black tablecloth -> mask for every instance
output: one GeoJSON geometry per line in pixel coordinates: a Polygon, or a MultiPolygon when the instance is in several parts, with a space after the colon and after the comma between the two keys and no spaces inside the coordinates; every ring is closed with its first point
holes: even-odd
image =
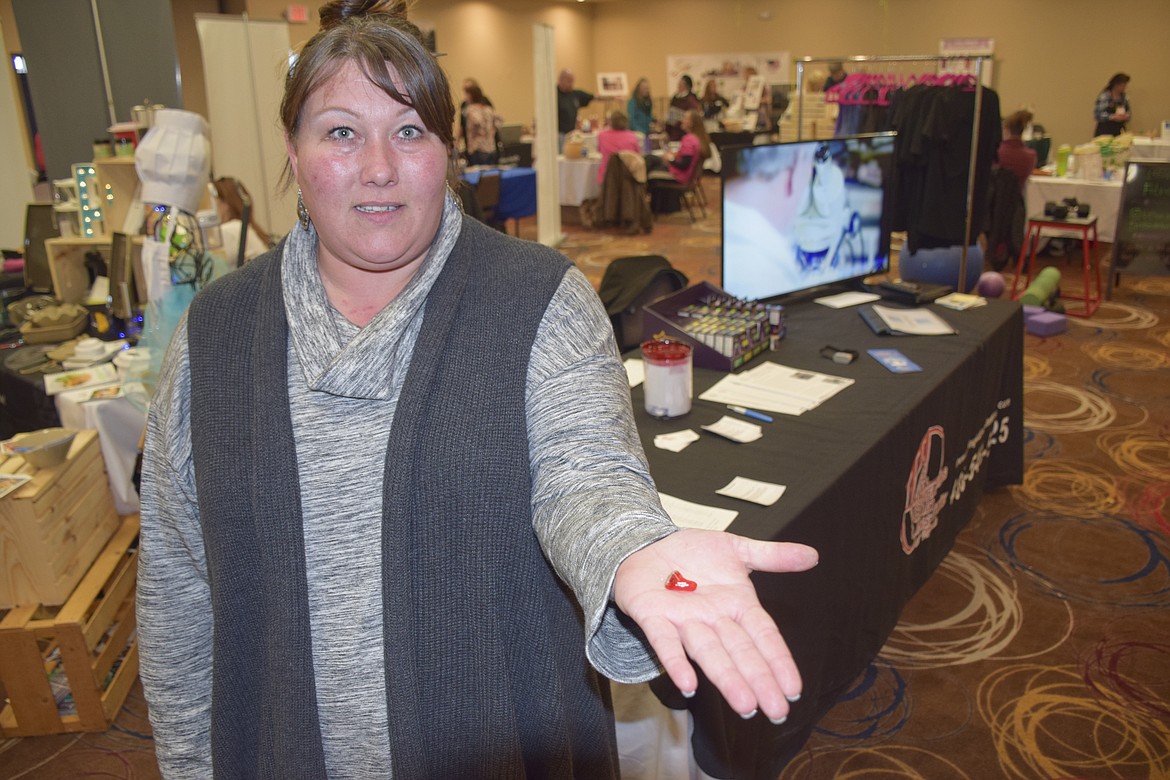
{"type": "Polygon", "coordinates": [[[797,417],[777,415],[760,440],[743,446],[707,433],[680,454],[654,448],[655,435],[708,424],[730,413],[723,405],[697,400],[723,374],[696,369],[694,407],[688,416],[664,422],[645,415],[641,387],[634,389],[635,414],[654,477],[662,493],[740,512],[729,530],[755,538],[803,542],[820,550],[820,565],[808,573],[754,576],[763,604],[777,620],[799,666],[806,691],[783,726],[773,726],[762,716],[744,722],[704,680],[696,697],[684,703],[658,682],[656,691],[668,706],[689,706],[695,718],[694,749],[701,768],[717,777],[773,779],[804,743],[816,723],[877,653],[896,623],[901,608],[948,553],[958,532],[973,514],[986,486],[1019,483],[1023,473],[1022,314],[1017,304],[992,300],[987,306],[962,312],[933,308],[960,332],[951,336],[876,336],[853,309],[833,310],[808,302],[788,309],[789,334],[779,350],[756,359],[747,368],[765,360],[855,379],[856,383],[812,411],[797,417]],[[715,494],[736,475],[787,485],[787,491],[774,506],[764,507],[715,494]],[[865,352],[873,348],[896,348],[924,369],[920,373],[893,374],[865,352]],[[836,364],[818,354],[825,345],[860,351],[860,356],[850,365],[836,364]]]}
{"type": "Polygon", "coordinates": [[[17,367],[26,363],[39,362],[44,351],[53,345],[36,345],[0,350],[0,438],[7,438],[16,433],[61,425],[53,399],[46,395],[42,373],[22,375],[17,367]]]}

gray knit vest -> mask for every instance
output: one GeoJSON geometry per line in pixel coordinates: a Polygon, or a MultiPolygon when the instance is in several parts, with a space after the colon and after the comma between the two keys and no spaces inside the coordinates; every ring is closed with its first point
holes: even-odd
{"type": "MultiPolygon", "coordinates": [[[[516,241],[466,219],[462,232],[428,298],[424,321],[393,422],[385,471],[382,541],[384,648],[394,778],[616,778],[617,756],[607,685],[586,662],[581,610],[543,556],[531,524],[531,487],[524,398],[530,352],[545,309],[569,266],[562,256],[536,244],[516,241]]],[[[216,778],[321,778],[325,775],[315,697],[297,469],[287,390],[287,329],[280,282],[282,246],[203,290],[189,309],[192,447],[214,615],[212,750],[216,778]]]]}

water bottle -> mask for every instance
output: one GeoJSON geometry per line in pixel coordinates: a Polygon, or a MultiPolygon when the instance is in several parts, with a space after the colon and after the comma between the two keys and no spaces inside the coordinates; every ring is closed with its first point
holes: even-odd
{"type": "Polygon", "coordinates": [[[1056,158],[1056,175],[1059,177],[1067,176],[1069,159],[1072,151],[1071,146],[1067,144],[1063,144],[1058,147],[1056,158]]]}

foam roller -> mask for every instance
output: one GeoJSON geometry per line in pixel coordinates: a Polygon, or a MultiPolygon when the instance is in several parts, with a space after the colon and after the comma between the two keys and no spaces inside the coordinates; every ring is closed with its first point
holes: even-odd
{"type": "Polygon", "coordinates": [[[1037,276],[1025,291],[1019,300],[1024,305],[1045,306],[1051,301],[1058,297],[1058,289],[1062,278],[1059,270],[1053,267],[1045,267],[1037,276]]]}

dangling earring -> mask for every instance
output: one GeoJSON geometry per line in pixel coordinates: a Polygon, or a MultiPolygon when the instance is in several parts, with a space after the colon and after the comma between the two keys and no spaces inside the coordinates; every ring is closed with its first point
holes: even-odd
{"type": "Polygon", "coordinates": [[[461,213],[465,213],[462,200],[457,192],[448,181],[447,186],[447,196],[454,201],[461,213]]]}
{"type": "Polygon", "coordinates": [[[310,227],[310,216],[304,203],[302,191],[298,187],[297,211],[298,221],[302,229],[308,231],[310,227]]]}

